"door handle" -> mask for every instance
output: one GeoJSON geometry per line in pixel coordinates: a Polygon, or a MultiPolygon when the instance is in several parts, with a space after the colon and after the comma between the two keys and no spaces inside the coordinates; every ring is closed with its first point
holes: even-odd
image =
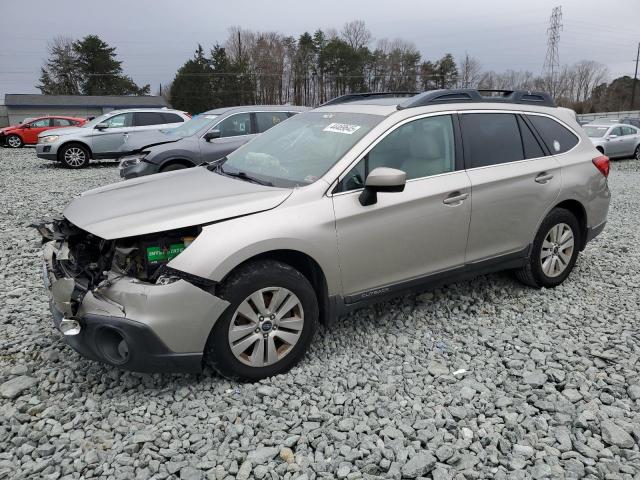
{"type": "Polygon", "coordinates": [[[461,203],[468,198],[469,195],[466,193],[454,192],[451,194],[442,201],[446,205],[457,205],[461,203]]]}
{"type": "Polygon", "coordinates": [[[544,173],[539,174],[535,179],[536,182],[540,184],[545,184],[554,177],[553,174],[547,174],[546,172],[542,172],[544,173]]]}

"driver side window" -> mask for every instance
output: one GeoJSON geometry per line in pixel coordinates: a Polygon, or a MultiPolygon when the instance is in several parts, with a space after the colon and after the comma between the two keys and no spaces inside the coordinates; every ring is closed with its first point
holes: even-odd
{"type": "Polygon", "coordinates": [[[47,119],[41,119],[30,123],[30,127],[33,128],[41,128],[50,126],[50,119],[46,118],[47,119]]]}
{"type": "Polygon", "coordinates": [[[229,137],[247,135],[251,133],[251,122],[250,113],[239,113],[231,116],[223,120],[213,128],[220,131],[220,138],[229,137]]]}
{"type": "Polygon", "coordinates": [[[389,167],[404,171],[408,180],[450,172],[455,170],[455,146],[452,119],[450,115],[442,115],[415,120],[398,127],[381,140],[342,180],[338,191],[349,191],[363,188],[368,174],[377,167],[389,167]]]}
{"type": "Polygon", "coordinates": [[[122,114],[116,115],[103,122],[107,125],[107,128],[115,128],[130,127],[132,126],[133,114],[131,113],[126,113],[122,114]]]}

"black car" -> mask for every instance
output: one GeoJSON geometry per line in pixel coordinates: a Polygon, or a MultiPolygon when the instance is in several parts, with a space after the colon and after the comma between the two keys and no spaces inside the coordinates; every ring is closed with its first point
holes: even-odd
{"type": "Polygon", "coordinates": [[[253,105],[216,109],[197,115],[179,127],[170,130],[149,132],[136,138],[136,145],[128,143],[126,147],[127,155],[120,157],[120,176],[126,179],[162,172],[188,168],[224,157],[260,133],[296,114],[309,109],[305,107],[283,106],[257,106],[253,105]]]}

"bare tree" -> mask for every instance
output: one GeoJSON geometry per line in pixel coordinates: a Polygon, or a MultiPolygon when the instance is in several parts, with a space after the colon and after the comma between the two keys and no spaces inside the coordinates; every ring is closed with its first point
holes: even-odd
{"type": "Polygon", "coordinates": [[[479,61],[465,52],[465,56],[460,61],[458,81],[460,88],[468,88],[477,87],[481,79],[482,73],[482,68],[479,61]]]}
{"type": "Polygon", "coordinates": [[[64,36],[56,36],[48,45],[48,59],[41,69],[40,83],[36,87],[40,89],[43,94],[57,95],[68,94],[79,94],[81,80],[78,65],[78,57],[73,47],[74,39],[64,36]]]}
{"type": "Polygon", "coordinates": [[[371,42],[372,38],[371,32],[367,29],[364,21],[360,20],[355,20],[345,24],[341,32],[342,39],[350,45],[354,49],[358,49],[366,46],[371,42]]]}

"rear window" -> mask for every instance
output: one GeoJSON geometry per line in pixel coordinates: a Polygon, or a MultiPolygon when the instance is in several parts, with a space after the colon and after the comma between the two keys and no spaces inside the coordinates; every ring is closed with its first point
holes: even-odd
{"type": "Polygon", "coordinates": [[[578,137],[569,130],[556,121],[548,117],[536,115],[526,115],[531,122],[552,154],[561,154],[566,152],[573,148],[579,141],[578,137]]]}
{"type": "Polygon", "coordinates": [[[474,168],[524,160],[523,145],[517,120],[515,114],[497,113],[464,113],[460,117],[465,155],[468,164],[466,168],[474,168]]]}
{"type": "Polygon", "coordinates": [[[256,112],[257,133],[262,133],[281,122],[288,118],[288,114],[285,112],[256,112]]]}
{"type": "Polygon", "coordinates": [[[163,123],[169,124],[172,123],[183,123],[184,119],[179,115],[175,113],[170,113],[164,112],[161,114],[163,118],[163,123]]]}

